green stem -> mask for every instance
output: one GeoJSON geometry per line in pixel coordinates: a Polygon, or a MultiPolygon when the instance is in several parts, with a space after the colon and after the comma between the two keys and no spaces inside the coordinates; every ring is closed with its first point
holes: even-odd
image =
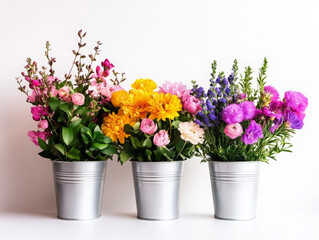
{"type": "Polygon", "coordinates": [[[177,160],[178,158],[178,157],[184,149],[187,142],[185,141],[183,145],[183,146],[179,152],[176,157],[177,160]]]}

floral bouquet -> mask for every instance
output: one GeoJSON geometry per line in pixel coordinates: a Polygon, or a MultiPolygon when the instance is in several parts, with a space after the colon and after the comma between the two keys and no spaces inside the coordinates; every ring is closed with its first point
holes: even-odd
{"type": "Polygon", "coordinates": [[[156,92],[157,84],[150,79],[140,79],[135,81],[129,91],[121,90],[113,93],[111,97],[111,104],[118,110],[109,114],[104,119],[102,126],[102,130],[104,134],[112,139],[113,143],[117,145],[119,150],[119,161],[123,163],[130,159],[134,161],[167,161],[182,160],[192,157],[195,151],[194,145],[202,142],[204,132],[199,125],[193,122],[194,117],[201,109],[199,100],[190,94],[191,90],[189,90],[181,83],[177,83],[165,82],[156,92]]]}
{"type": "Polygon", "coordinates": [[[201,100],[201,106],[202,110],[197,113],[195,122],[201,126],[205,132],[204,142],[198,145],[197,154],[205,160],[226,161],[259,161],[268,162],[269,159],[275,159],[275,154],[282,152],[291,152],[289,148],[293,146],[289,141],[296,129],[301,129],[304,124],[303,122],[308,102],[307,98],[300,92],[290,91],[285,92],[283,100],[281,100],[278,92],[273,86],[266,86],[266,77],[267,61],[265,58],[263,64],[260,70],[257,79],[258,89],[252,89],[252,70],[249,66],[245,68],[244,74],[238,81],[238,69],[237,60],[234,61],[233,72],[226,78],[223,72],[219,73],[216,78],[216,60],[212,65],[212,72],[210,82],[210,86],[207,92],[193,81],[192,95],[201,100]]]}
{"type": "Polygon", "coordinates": [[[80,53],[80,50],[87,44],[82,42],[86,34],[81,30],[77,33],[80,38],[77,51],[73,50],[74,59],[69,73],[64,75],[64,80],[60,80],[55,74],[53,66],[56,60],[49,56],[50,46],[49,42],[46,43],[46,48],[45,55],[48,60],[49,68],[43,67],[39,70],[37,64],[29,58],[27,59],[26,72],[22,72],[23,80],[17,79],[19,86],[19,90],[27,95],[27,102],[32,104],[31,111],[33,119],[38,123],[38,131],[29,131],[28,134],[32,142],[41,147],[43,151],[39,153],[41,157],[49,158],[53,160],[70,161],[104,160],[113,154],[117,152],[117,148],[109,137],[105,136],[99,126],[107,112],[112,111],[112,105],[110,102],[112,93],[116,92],[122,89],[119,84],[125,80],[124,75],[118,73],[113,70],[112,72],[115,78],[111,80],[112,84],[109,84],[105,81],[114,65],[106,59],[101,63],[101,67],[97,65],[95,73],[92,69],[92,65],[100,51],[99,47],[101,43],[97,41],[97,45],[94,49],[94,53],[87,56],[80,53]],[[74,66],[77,68],[77,73],[73,76],[74,82],[70,81],[72,77],[71,73],[74,66]],[[26,80],[31,92],[30,94],[21,81],[26,80]],[[88,57],[91,63],[87,64],[83,62],[88,57]]]}

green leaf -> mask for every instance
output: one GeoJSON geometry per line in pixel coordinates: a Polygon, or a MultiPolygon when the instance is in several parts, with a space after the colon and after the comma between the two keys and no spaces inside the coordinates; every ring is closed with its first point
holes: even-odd
{"type": "Polygon", "coordinates": [[[104,143],[111,143],[112,142],[111,137],[110,139],[107,135],[106,137],[103,133],[103,135],[97,135],[96,140],[97,142],[104,143]]]}
{"type": "Polygon", "coordinates": [[[72,121],[71,119],[71,123],[70,127],[75,128],[76,127],[81,123],[82,119],[80,118],[74,120],[72,121]]]}
{"type": "Polygon", "coordinates": [[[106,143],[93,143],[93,146],[100,150],[101,150],[107,147],[109,145],[106,143]]]}
{"type": "Polygon", "coordinates": [[[45,158],[54,159],[54,157],[51,153],[50,151],[43,151],[39,153],[38,153],[41,157],[45,158]]]}
{"type": "Polygon", "coordinates": [[[111,112],[111,110],[107,109],[104,107],[102,107],[103,111],[107,113],[107,112],[111,112]]]}
{"type": "Polygon", "coordinates": [[[92,134],[91,130],[87,127],[83,126],[81,129],[81,135],[83,140],[85,144],[88,144],[92,138],[92,134]]]}
{"type": "Polygon", "coordinates": [[[78,115],[82,116],[85,116],[89,110],[85,107],[83,106],[81,107],[80,107],[77,109],[76,110],[74,113],[74,115],[80,114],[78,115]]]}
{"type": "Polygon", "coordinates": [[[153,151],[155,158],[156,161],[160,161],[162,156],[162,152],[159,150],[155,150],[153,151]]]}
{"type": "Polygon", "coordinates": [[[140,140],[136,138],[131,136],[130,138],[132,143],[133,148],[138,149],[136,148],[143,147],[143,145],[140,141],[140,140]]]}
{"type": "Polygon", "coordinates": [[[45,150],[49,150],[49,148],[45,141],[38,137],[38,143],[42,150],[47,151],[45,150]]]}
{"type": "Polygon", "coordinates": [[[88,128],[93,132],[95,127],[98,125],[93,122],[91,122],[88,124],[88,128]]]}
{"type": "Polygon", "coordinates": [[[86,150],[86,152],[87,156],[88,156],[93,159],[95,159],[95,158],[92,153],[88,150],[86,150]]]}
{"type": "Polygon", "coordinates": [[[180,121],[178,120],[176,120],[172,122],[172,126],[175,128],[178,128],[180,123],[180,121]]]}
{"type": "Polygon", "coordinates": [[[149,148],[153,147],[152,146],[152,142],[149,137],[145,139],[143,143],[143,146],[149,148]]]}
{"type": "Polygon", "coordinates": [[[152,151],[148,149],[145,150],[146,155],[152,155],[152,151]]]}
{"type": "Polygon", "coordinates": [[[112,155],[116,153],[117,153],[118,150],[117,147],[111,144],[106,148],[104,148],[101,152],[106,155],[112,155]]]}
{"type": "Polygon", "coordinates": [[[71,127],[67,128],[68,127],[62,127],[62,137],[65,144],[68,145],[72,142],[73,138],[73,129],[71,127]]]}
{"type": "Polygon", "coordinates": [[[67,151],[67,158],[75,160],[80,160],[80,154],[81,154],[80,150],[79,150],[74,147],[73,148],[72,147],[68,153],[67,151]]]}
{"type": "Polygon", "coordinates": [[[95,127],[93,132],[96,133],[100,133],[104,135],[102,131],[98,125],[95,126],[97,127],[95,127]]]}
{"type": "Polygon", "coordinates": [[[65,145],[60,143],[59,144],[55,144],[55,148],[61,153],[64,155],[65,155],[66,151],[67,150],[65,145]]]}
{"type": "Polygon", "coordinates": [[[129,160],[130,158],[130,154],[128,153],[124,150],[122,150],[120,154],[120,161],[123,163],[129,160]]]}
{"type": "Polygon", "coordinates": [[[72,116],[73,105],[70,103],[66,102],[62,102],[60,105],[60,109],[64,112],[69,116],[72,116]]]}
{"type": "Polygon", "coordinates": [[[59,107],[60,101],[59,99],[55,97],[51,97],[49,100],[49,104],[50,108],[54,111],[57,111],[58,107],[59,107]]]}

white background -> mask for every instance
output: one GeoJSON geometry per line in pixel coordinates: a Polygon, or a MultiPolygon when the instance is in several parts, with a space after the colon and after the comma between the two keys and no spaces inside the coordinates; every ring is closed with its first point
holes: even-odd
{"type": "Polygon", "coordinates": [[[270,0],[266,1],[215,1],[179,1],[175,0],[147,1],[131,1],[127,0],[107,1],[62,0],[48,1],[8,1],[0,0],[0,90],[1,118],[0,133],[0,239],[134,239],[318,239],[319,211],[318,137],[319,99],[318,89],[319,49],[319,1],[270,0]],[[44,53],[45,41],[50,40],[53,49],[52,53],[57,59],[56,70],[60,79],[69,69],[73,56],[71,52],[77,45],[77,31],[82,28],[87,32],[87,49],[93,49],[97,40],[103,41],[101,59],[109,58],[119,72],[125,70],[129,84],[137,78],[150,78],[159,83],[166,81],[181,81],[190,85],[190,80],[198,80],[200,84],[207,87],[210,76],[210,63],[216,58],[219,69],[230,73],[233,58],[238,59],[241,72],[247,64],[253,66],[255,76],[264,56],[269,60],[268,83],[276,87],[282,95],[288,90],[302,91],[309,99],[304,128],[293,139],[293,154],[280,154],[277,161],[262,165],[260,183],[257,220],[242,222],[223,221],[214,219],[210,185],[207,165],[194,158],[185,162],[181,193],[181,219],[167,222],[150,222],[135,219],[136,209],[130,162],[121,167],[116,161],[108,163],[103,206],[103,217],[94,221],[76,222],[57,220],[51,162],[36,155],[39,149],[28,140],[27,131],[36,128],[36,123],[31,119],[30,106],[25,101],[25,96],[18,92],[15,79],[23,69],[26,57],[31,57],[40,63],[45,63],[44,53]]]}

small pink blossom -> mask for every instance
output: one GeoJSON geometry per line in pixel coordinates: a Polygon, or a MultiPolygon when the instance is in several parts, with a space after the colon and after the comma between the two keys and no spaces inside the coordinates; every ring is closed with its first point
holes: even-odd
{"type": "Polygon", "coordinates": [[[38,131],[37,132],[33,131],[29,131],[27,135],[29,136],[31,140],[35,145],[39,146],[38,141],[38,137],[42,139],[44,141],[46,140],[46,136],[44,132],[38,131]]]}
{"type": "Polygon", "coordinates": [[[37,95],[35,90],[32,90],[31,95],[28,96],[28,101],[32,103],[34,103],[36,99],[36,97],[37,95]]]}
{"type": "Polygon", "coordinates": [[[49,84],[53,84],[51,83],[55,81],[58,80],[58,78],[53,76],[49,76],[47,77],[47,81],[49,84]]]}
{"type": "Polygon", "coordinates": [[[59,97],[61,97],[64,101],[67,97],[68,98],[70,92],[70,88],[66,86],[62,87],[61,89],[59,89],[58,93],[59,97]]]}
{"type": "Polygon", "coordinates": [[[40,105],[39,105],[35,107],[31,107],[31,112],[33,116],[33,118],[35,121],[39,121],[41,117],[42,116],[46,116],[48,115],[47,110],[40,105]]]}
{"type": "Polygon", "coordinates": [[[243,129],[241,125],[242,124],[236,123],[232,123],[234,124],[229,124],[225,127],[224,132],[226,135],[232,139],[234,139],[242,135],[243,133],[243,129]]]}
{"type": "Polygon", "coordinates": [[[109,71],[115,66],[107,59],[105,59],[105,60],[101,62],[101,66],[102,66],[104,70],[102,74],[103,77],[105,77],[109,76],[109,71]]]}
{"type": "Polygon", "coordinates": [[[159,132],[154,135],[154,137],[153,141],[155,145],[161,147],[165,146],[170,143],[170,141],[167,131],[163,130],[160,130],[159,132]]]}
{"type": "Polygon", "coordinates": [[[43,129],[44,130],[48,128],[48,121],[44,119],[42,120],[38,123],[38,127],[39,129],[43,129]]]}
{"type": "Polygon", "coordinates": [[[141,123],[141,128],[140,126],[141,131],[149,135],[150,135],[154,134],[157,130],[157,124],[154,123],[154,121],[148,118],[144,118],[141,123]]]}
{"type": "Polygon", "coordinates": [[[184,98],[185,100],[183,104],[184,111],[185,110],[186,110],[192,114],[194,114],[196,115],[198,111],[202,110],[201,105],[201,104],[200,100],[193,96],[189,95],[189,97],[188,98],[184,98]]]}
{"type": "Polygon", "coordinates": [[[54,85],[53,87],[52,85],[50,92],[50,93],[52,97],[56,97],[57,96],[59,92],[54,85]]]}
{"type": "Polygon", "coordinates": [[[79,93],[75,93],[71,95],[72,99],[72,101],[75,105],[79,105],[79,106],[83,105],[85,100],[85,96],[83,94],[79,93]]]}

